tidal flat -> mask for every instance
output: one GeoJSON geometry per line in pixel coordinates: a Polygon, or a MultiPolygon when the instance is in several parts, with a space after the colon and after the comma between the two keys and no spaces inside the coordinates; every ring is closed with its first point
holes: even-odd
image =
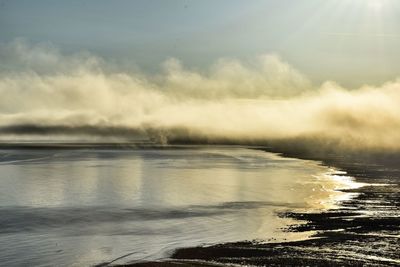
{"type": "Polygon", "coordinates": [[[320,161],[326,166],[333,166],[337,169],[342,171],[339,175],[343,177],[354,177],[354,182],[363,186],[355,186],[350,189],[338,189],[343,192],[352,194],[352,197],[339,200],[339,207],[317,212],[291,212],[279,214],[281,217],[290,218],[299,221],[285,229],[289,233],[306,233],[311,231],[315,233],[304,240],[279,242],[259,242],[253,241],[224,243],[211,246],[204,246],[178,249],[168,261],[137,263],[129,266],[222,266],[228,265],[262,266],[398,266],[400,262],[399,254],[400,248],[400,215],[400,156],[396,153],[311,153],[304,151],[279,148],[275,149],[268,148],[269,151],[280,151],[286,156],[320,161]]]}
{"type": "MultiPolygon", "coordinates": [[[[3,264],[10,266],[32,265],[37,266],[81,266],[122,264],[157,261],[168,261],[173,258],[185,260],[219,260],[212,257],[203,258],[185,248],[223,244],[244,244],[238,242],[255,240],[264,246],[271,242],[276,244],[308,239],[318,229],[308,229],[304,231],[286,231],[301,221],[298,227],[307,227],[303,218],[299,221],[295,214],[317,214],[337,208],[342,199],[353,199],[353,193],[337,191],[341,188],[353,189],[360,186],[350,178],[343,180],[340,171],[316,161],[291,158],[253,148],[229,146],[175,146],[163,147],[149,146],[75,145],[59,145],[27,144],[16,146],[9,144],[3,146],[0,152],[0,236],[0,257],[3,264]]],[[[250,248],[255,243],[249,241],[250,248]]]]}

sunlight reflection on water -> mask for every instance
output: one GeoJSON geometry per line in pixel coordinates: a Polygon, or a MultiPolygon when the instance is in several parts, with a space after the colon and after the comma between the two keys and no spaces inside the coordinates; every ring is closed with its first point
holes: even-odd
{"type": "Polygon", "coordinates": [[[88,265],[107,261],[129,254],[126,260],[156,259],[164,256],[174,248],[214,243],[256,239],[266,240],[273,237],[279,240],[303,238],[304,234],[284,234],[281,229],[289,224],[292,220],[277,217],[276,212],[300,209],[307,210],[332,208],[340,198],[348,194],[333,191],[351,183],[351,179],[315,162],[285,158],[266,152],[242,148],[218,148],[201,147],[192,149],[112,150],[0,150],[0,260],[10,265],[28,264],[42,266],[53,263],[59,266],[88,265]]]}

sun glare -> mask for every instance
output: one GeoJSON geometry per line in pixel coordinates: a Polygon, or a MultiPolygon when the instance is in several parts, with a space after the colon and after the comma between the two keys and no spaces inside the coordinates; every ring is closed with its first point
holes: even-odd
{"type": "Polygon", "coordinates": [[[383,6],[383,1],[381,0],[370,0],[368,4],[368,7],[375,10],[380,10],[383,6]]]}

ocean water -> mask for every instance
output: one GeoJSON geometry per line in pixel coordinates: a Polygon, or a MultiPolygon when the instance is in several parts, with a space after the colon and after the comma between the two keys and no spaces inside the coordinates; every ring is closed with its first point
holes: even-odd
{"type": "Polygon", "coordinates": [[[316,162],[285,158],[264,151],[235,147],[187,147],[171,149],[134,149],[130,150],[70,149],[0,150],[0,266],[90,266],[106,262],[122,263],[126,262],[166,258],[175,248],[242,240],[268,240],[272,238],[279,240],[300,237],[281,232],[291,222],[276,215],[280,212],[295,210],[331,208],[344,195],[333,190],[343,185],[335,179],[334,171],[316,162]]]}

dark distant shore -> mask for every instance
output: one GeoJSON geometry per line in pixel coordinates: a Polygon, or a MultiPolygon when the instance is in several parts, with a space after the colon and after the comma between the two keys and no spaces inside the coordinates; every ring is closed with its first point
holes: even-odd
{"type": "MultiPolygon", "coordinates": [[[[122,266],[221,266],[230,265],[274,266],[375,266],[400,266],[400,154],[394,153],[324,153],[314,154],[306,152],[267,148],[267,151],[278,152],[286,156],[321,161],[324,165],[331,166],[344,171],[355,178],[357,182],[369,184],[363,187],[345,191],[357,194],[354,198],[342,202],[340,208],[331,210],[321,213],[288,213],[280,215],[308,222],[304,224],[292,225],[288,231],[302,232],[307,231],[316,231],[315,235],[310,239],[292,242],[274,243],[257,243],[249,241],[214,245],[205,247],[183,248],[174,252],[168,260],[127,264],[122,266]]],[[[110,265],[105,262],[104,266],[110,265]]]]}

